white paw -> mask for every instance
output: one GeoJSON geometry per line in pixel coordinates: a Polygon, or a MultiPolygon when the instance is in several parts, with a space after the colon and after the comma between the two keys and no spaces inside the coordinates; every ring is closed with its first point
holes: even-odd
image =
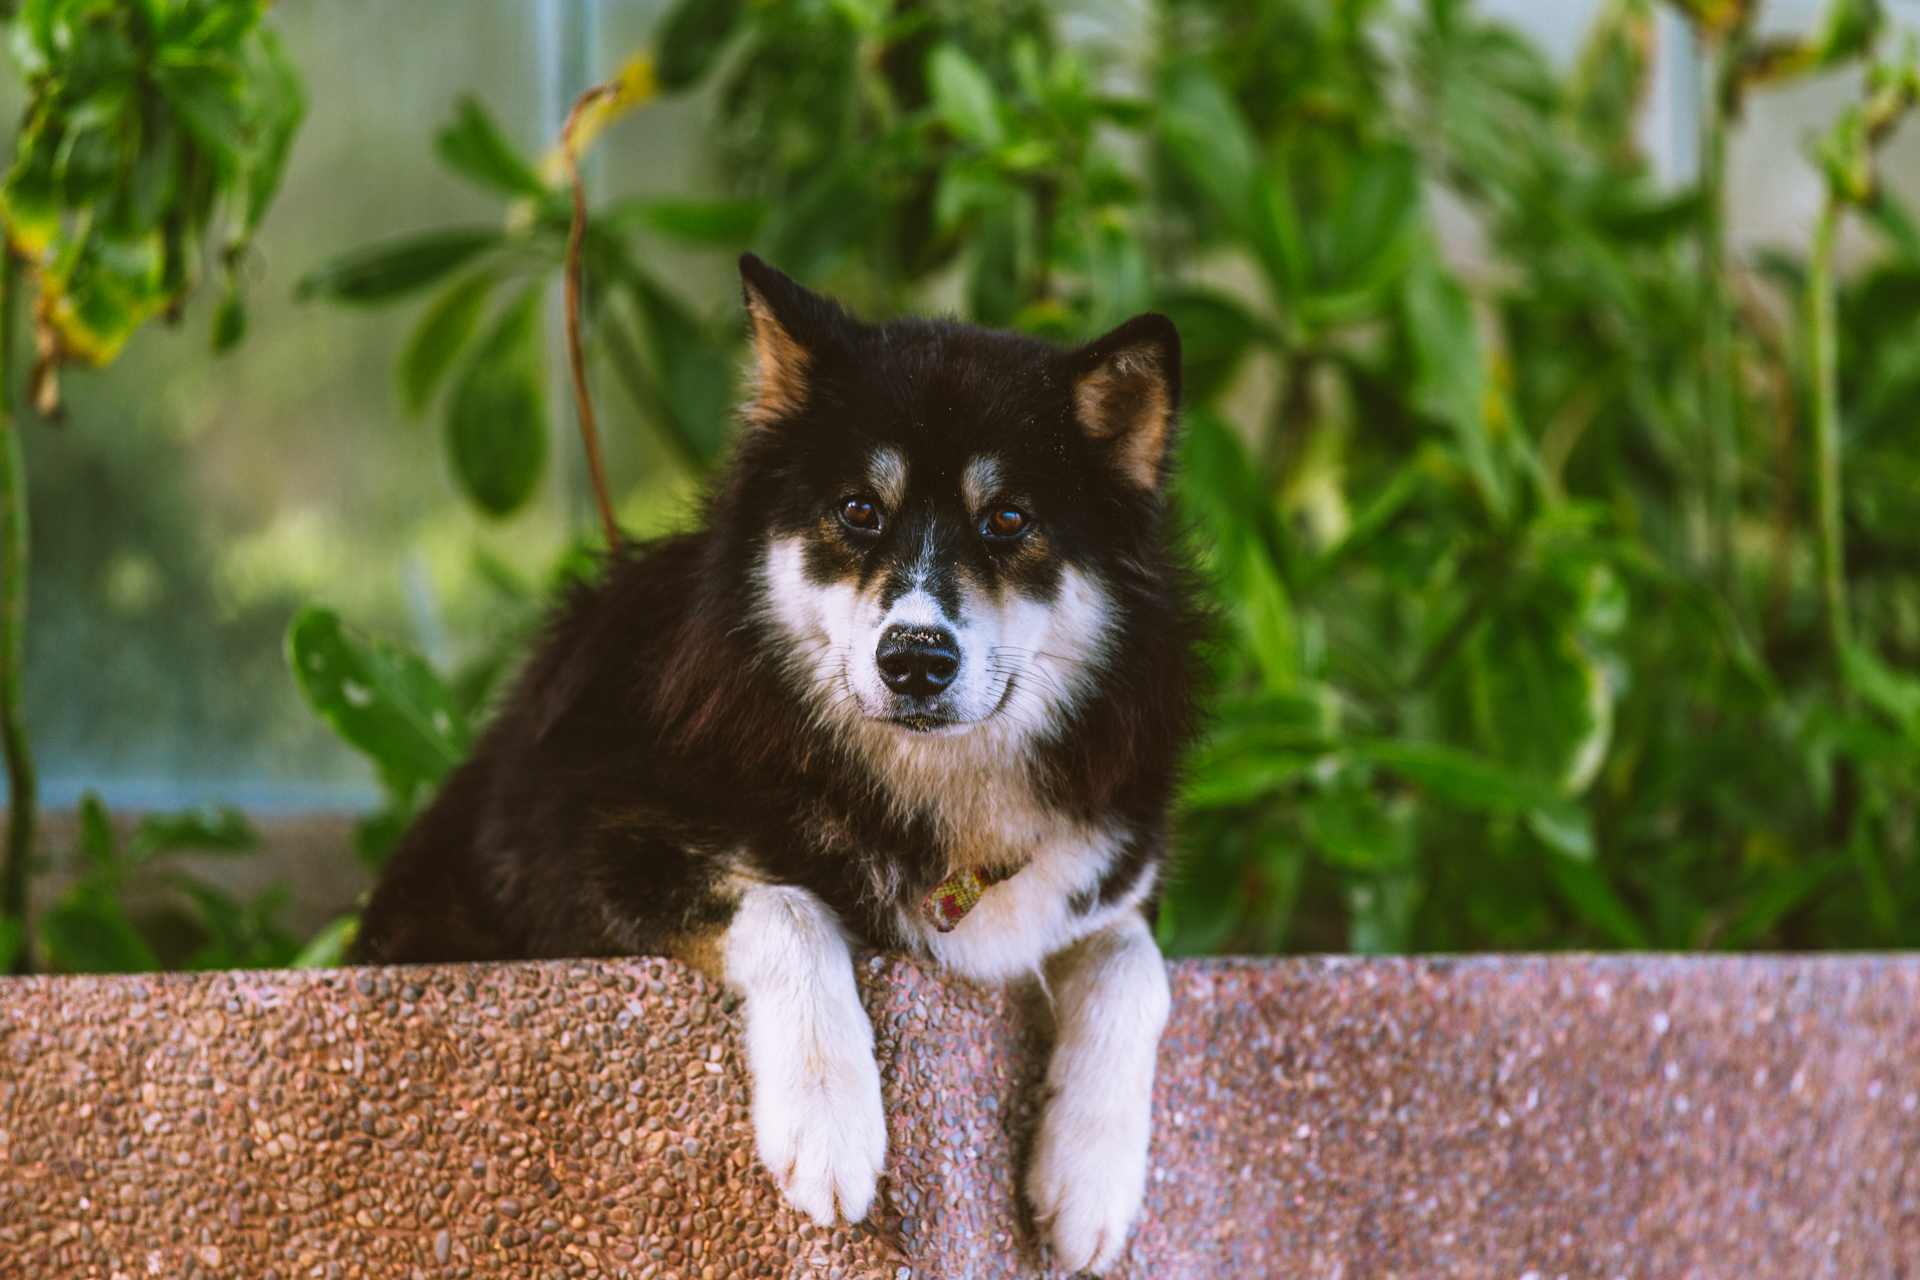
{"type": "Polygon", "coordinates": [[[885,1154],[886,1135],[878,1068],[870,1053],[828,1062],[808,1063],[801,1071],[773,1073],[755,1078],[753,1110],[758,1154],[786,1199],[820,1225],[832,1225],[837,1207],[849,1222],[863,1219],[873,1201],[885,1154]]]}
{"type": "Polygon", "coordinates": [[[837,1207],[850,1222],[863,1218],[872,1202],[885,1154],[885,1123],[872,1028],[858,994],[847,946],[830,911],[807,891],[792,886],[746,885],[722,946],[728,981],[745,994],[745,1042],[752,1085],[754,1126],[759,1157],[788,1201],[822,1225],[832,1225],[837,1207]]]}
{"type": "Polygon", "coordinates": [[[1129,1109],[1137,1114],[1101,1114],[1085,1107],[1070,1115],[1071,1099],[1056,1098],[1044,1117],[1027,1180],[1028,1197],[1053,1246],[1056,1263],[1070,1271],[1104,1271],[1117,1261],[1142,1203],[1147,1173],[1148,1133],[1144,1106],[1129,1109]]]}

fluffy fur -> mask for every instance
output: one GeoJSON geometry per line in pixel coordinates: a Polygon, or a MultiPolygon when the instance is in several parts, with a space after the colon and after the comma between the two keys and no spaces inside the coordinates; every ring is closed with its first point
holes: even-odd
{"type": "Polygon", "coordinates": [[[381,962],[637,954],[675,955],[742,993],[759,1156],[790,1201],[822,1222],[865,1215],[884,1159],[885,1131],[871,1029],[852,982],[852,944],[917,954],[979,981],[1045,976],[1059,1024],[1027,1192],[1064,1265],[1102,1268],[1117,1258],[1144,1191],[1151,1080],[1168,987],[1149,926],[1160,890],[1175,764],[1191,733],[1198,613],[1174,548],[1164,487],[1179,395],[1179,338],[1165,317],[1145,315],[1074,351],[946,321],[861,322],[748,255],[741,265],[759,364],[741,441],[698,532],[612,553],[601,579],[567,601],[471,759],[453,774],[397,852],[366,911],[353,958],[381,962]],[[947,933],[921,907],[933,888],[968,870],[990,887],[947,933]]]}

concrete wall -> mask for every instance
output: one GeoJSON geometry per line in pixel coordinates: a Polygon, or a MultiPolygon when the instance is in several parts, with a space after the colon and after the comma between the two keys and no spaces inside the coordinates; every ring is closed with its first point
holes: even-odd
{"type": "MultiPolygon", "coordinates": [[[[892,1146],[883,1195],[867,1225],[819,1231],[782,1206],[752,1156],[737,1019],[724,996],[678,965],[654,960],[352,971],[8,980],[0,984],[0,1277],[45,1277],[746,1276],[997,1277],[1051,1274],[1017,1200],[1014,1177],[1034,1115],[1042,1009],[873,956],[859,970],[879,1040],[892,1146]]],[[[1174,966],[1175,1014],[1162,1050],[1149,1204],[1119,1274],[1135,1277],[1782,1277],[1920,1276],[1920,958],[1517,958],[1183,962],[1174,966]]]]}

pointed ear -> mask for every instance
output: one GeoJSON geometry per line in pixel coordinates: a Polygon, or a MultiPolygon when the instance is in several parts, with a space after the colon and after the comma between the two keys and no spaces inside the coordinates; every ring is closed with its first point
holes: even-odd
{"type": "Polygon", "coordinates": [[[1143,489],[1156,491],[1165,473],[1166,454],[1173,437],[1181,390],[1180,340],[1173,322],[1163,314],[1149,313],[1136,316],[1107,334],[1069,353],[1076,416],[1081,429],[1093,439],[1113,442],[1114,458],[1121,471],[1143,489]]]}
{"type": "Polygon", "coordinates": [[[739,259],[745,310],[751,325],[757,360],[754,396],[746,412],[749,421],[762,426],[774,424],[797,410],[807,398],[809,373],[818,353],[822,313],[838,313],[837,305],[811,292],[750,252],[739,259]]]}

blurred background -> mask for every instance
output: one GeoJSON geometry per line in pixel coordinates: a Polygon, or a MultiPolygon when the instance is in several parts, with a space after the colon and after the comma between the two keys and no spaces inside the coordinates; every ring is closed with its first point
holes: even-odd
{"type": "MultiPolygon", "coordinates": [[[[1172,313],[1188,341],[1189,428],[1182,495],[1223,607],[1214,723],[1193,761],[1161,941],[1172,951],[1908,946],[1920,932],[1914,846],[1920,727],[1920,129],[1898,127],[1918,3],[1580,0],[1124,0],[1100,2],[465,0],[458,4],[281,0],[258,18],[305,86],[305,108],[270,206],[239,263],[249,313],[244,339],[213,355],[220,290],[198,288],[174,324],[145,324],[107,368],[67,367],[59,422],[19,412],[32,533],[22,702],[45,810],[34,898],[55,914],[118,856],[170,861],[113,873],[113,895],[156,963],[285,963],[352,905],[445,763],[395,763],[419,749],[457,758],[547,590],[598,537],[565,379],[557,271],[566,215],[553,148],[569,105],[588,84],[624,77],[583,162],[593,217],[589,342],[615,500],[628,530],[652,534],[682,521],[723,440],[742,349],[733,258],[746,247],[865,312],[940,311],[1071,342],[1147,308],[1172,313]],[[421,749],[356,720],[358,684],[289,672],[289,625],[294,644],[396,675],[374,697],[446,710],[453,727],[421,749]],[[171,845],[141,816],[234,805],[265,838],[217,845],[220,810],[171,845]],[[111,833],[72,816],[93,795],[111,833]]],[[[142,952],[89,952],[54,929],[39,964],[111,968],[142,952]]],[[[0,95],[18,119],[37,83],[20,64],[0,95]]]]}

